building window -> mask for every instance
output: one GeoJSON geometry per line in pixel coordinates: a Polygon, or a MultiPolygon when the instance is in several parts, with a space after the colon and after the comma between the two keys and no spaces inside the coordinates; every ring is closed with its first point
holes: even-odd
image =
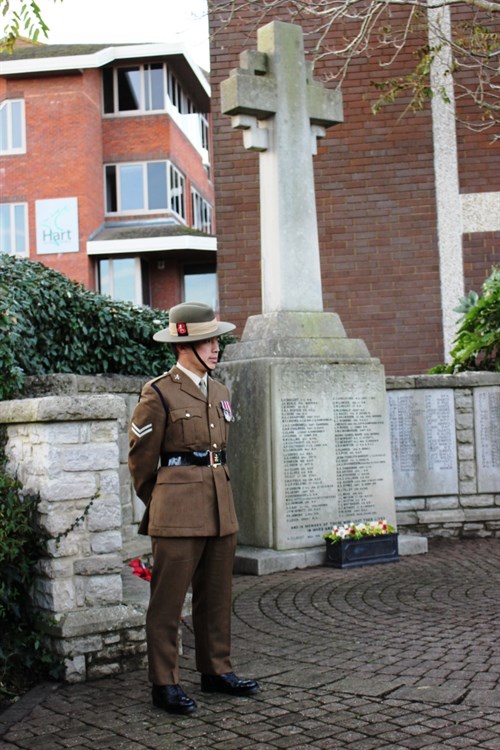
{"type": "Polygon", "coordinates": [[[196,191],[193,189],[191,194],[192,202],[193,228],[197,229],[208,234],[212,234],[212,206],[196,191]]]}
{"type": "Polygon", "coordinates": [[[165,94],[165,65],[161,63],[156,64],[138,65],[123,67],[107,68],[103,69],[103,105],[105,114],[148,112],[153,111],[164,111],[166,107],[165,94]]]}
{"type": "Polygon", "coordinates": [[[169,172],[170,202],[170,207],[173,212],[185,219],[185,180],[182,174],[172,165],[170,165],[169,172]]]}
{"type": "Polygon", "coordinates": [[[166,161],[129,163],[105,166],[106,213],[139,213],[165,211],[170,209],[185,221],[185,178],[174,166],[166,161]]]}
{"type": "Polygon", "coordinates": [[[25,123],[25,109],[24,100],[9,99],[4,101],[0,104],[0,154],[17,154],[26,152],[25,123]]]}
{"type": "Polygon", "coordinates": [[[218,290],[215,264],[197,264],[184,267],[184,300],[190,302],[199,302],[210,305],[214,310],[218,310],[218,290]]]}
{"type": "Polygon", "coordinates": [[[168,97],[172,105],[182,114],[190,114],[196,111],[192,102],[185,92],[180,83],[172,71],[167,67],[167,91],[168,97]]]}
{"type": "Polygon", "coordinates": [[[28,233],[27,210],[27,204],[23,203],[13,203],[11,204],[0,204],[0,252],[24,257],[28,257],[28,233]]]}
{"type": "Polygon", "coordinates": [[[196,112],[193,103],[174,74],[165,63],[156,63],[130,66],[121,66],[103,69],[103,104],[104,114],[132,113],[158,111],[167,111],[167,97],[171,104],[182,114],[188,114],[196,112]]]}
{"type": "Polygon", "coordinates": [[[97,282],[100,293],[107,295],[115,299],[130,302],[139,305],[143,305],[142,282],[141,265],[140,258],[112,258],[99,260],[97,270],[98,278],[97,282]]]}
{"type": "Polygon", "coordinates": [[[152,110],[165,110],[164,66],[161,63],[145,66],[144,76],[145,90],[144,94],[145,98],[145,108],[147,111],[152,110]]]}
{"type": "Polygon", "coordinates": [[[209,149],[209,123],[208,118],[205,114],[200,114],[200,121],[201,133],[202,147],[208,151],[209,149]]]}
{"type": "Polygon", "coordinates": [[[118,68],[117,74],[118,111],[135,111],[145,108],[142,106],[143,100],[141,86],[141,76],[139,67],[133,67],[129,68],[118,68]]]}

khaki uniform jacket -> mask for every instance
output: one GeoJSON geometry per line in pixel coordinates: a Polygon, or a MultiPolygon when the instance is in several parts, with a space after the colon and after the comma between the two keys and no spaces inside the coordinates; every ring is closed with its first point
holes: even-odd
{"type": "Polygon", "coordinates": [[[197,386],[181,369],[175,368],[145,385],[133,414],[129,429],[129,468],[137,495],[147,506],[139,528],[139,533],[162,537],[223,536],[237,532],[238,528],[229,474],[228,466],[160,466],[161,454],[225,449],[227,445],[229,422],[224,415],[223,401],[229,402],[229,391],[225,386],[208,377],[208,400],[197,386]]]}

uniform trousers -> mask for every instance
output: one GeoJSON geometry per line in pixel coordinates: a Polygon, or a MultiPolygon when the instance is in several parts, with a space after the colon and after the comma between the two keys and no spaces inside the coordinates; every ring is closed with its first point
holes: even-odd
{"type": "Polygon", "coordinates": [[[150,599],[146,620],[146,627],[149,679],[155,685],[170,685],[179,683],[179,663],[178,630],[184,600],[190,584],[192,584],[192,613],[196,655],[196,668],[200,673],[216,675],[232,671],[230,657],[231,639],[232,589],[232,574],[237,535],[232,534],[222,537],[152,537],[153,564],[150,599]]]}

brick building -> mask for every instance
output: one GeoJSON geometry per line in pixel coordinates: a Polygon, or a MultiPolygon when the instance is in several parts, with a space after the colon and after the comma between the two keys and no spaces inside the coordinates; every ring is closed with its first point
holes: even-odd
{"type": "MultiPolygon", "coordinates": [[[[457,313],[453,311],[460,297],[472,288],[479,292],[494,263],[500,262],[500,157],[490,131],[477,134],[457,124],[449,106],[438,97],[421,113],[400,117],[406,103],[396,103],[374,116],[370,105],[377,96],[370,82],[389,77],[376,56],[353,62],[343,86],[344,122],[327,130],[314,159],[324,310],[338,312],[350,338],[363,338],[373,356],[380,358],[389,375],[418,374],[445,360],[456,333],[457,313]]],[[[257,49],[257,28],[273,20],[290,21],[285,4],[261,17],[250,4],[241,3],[234,17],[211,14],[211,76],[217,221],[219,293],[224,314],[242,329],[248,316],[261,313],[258,155],[244,150],[240,131],[231,130],[230,118],[220,113],[220,84],[239,63],[240,51],[257,49]]],[[[314,78],[325,82],[338,64],[327,56],[315,64],[314,78]]],[[[401,54],[398,71],[390,71],[390,77],[412,69],[416,61],[410,48],[401,54]]],[[[305,35],[306,56],[316,38],[305,35]]],[[[448,98],[454,99],[448,76],[448,98]]],[[[300,278],[296,290],[300,296],[300,278]]]]}
{"type": "Polygon", "coordinates": [[[20,41],[12,54],[0,54],[0,251],[40,261],[91,288],[121,299],[165,309],[187,297],[201,298],[218,308],[216,280],[216,251],[213,183],[211,178],[210,89],[205,75],[178,45],[156,44],[118,46],[100,45],[37,45],[20,41]]]}

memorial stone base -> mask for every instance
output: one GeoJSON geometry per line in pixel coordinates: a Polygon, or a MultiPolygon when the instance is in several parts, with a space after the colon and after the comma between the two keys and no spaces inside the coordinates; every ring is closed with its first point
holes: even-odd
{"type": "MultiPolygon", "coordinates": [[[[314,565],[320,549],[324,552],[323,534],[337,523],[385,518],[395,526],[396,520],[384,371],[379,361],[371,357],[364,343],[359,340],[348,339],[338,316],[332,313],[287,312],[266,314],[249,318],[241,342],[227,347],[218,374],[231,390],[234,421],[231,429],[230,456],[231,475],[240,525],[239,543],[244,547],[290,553],[297,551],[314,565]]],[[[290,567],[297,567],[294,554],[280,554],[281,561],[290,560],[290,567]]]]}

